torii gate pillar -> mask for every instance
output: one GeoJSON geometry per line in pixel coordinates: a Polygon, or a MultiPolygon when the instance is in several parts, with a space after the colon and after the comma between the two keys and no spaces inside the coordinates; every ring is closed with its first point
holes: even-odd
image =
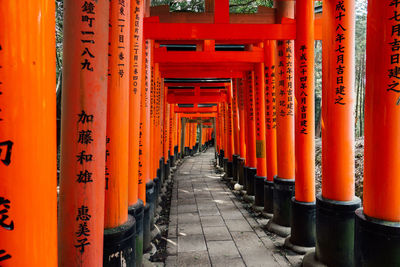
{"type": "Polygon", "coordinates": [[[365,113],[365,138],[364,189],[363,193],[364,199],[364,208],[356,211],[355,246],[355,266],[400,266],[399,252],[400,248],[400,164],[400,88],[398,70],[400,66],[399,55],[399,42],[400,34],[399,13],[400,5],[399,1],[385,1],[369,0],[368,5],[367,32],[367,45],[365,113]]]}

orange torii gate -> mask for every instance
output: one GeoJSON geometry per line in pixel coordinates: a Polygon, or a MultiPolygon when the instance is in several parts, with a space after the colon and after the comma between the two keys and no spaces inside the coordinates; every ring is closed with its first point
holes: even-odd
{"type": "Polygon", "coordinates": [[[285,245],[299,253],[317,249],[304,257],[303,266],[322,264],[330,266],[399,266],[400,232],[399,192],[400,160],[400,103],[399,74],[400,26],[399,21],[400,1],[368,0],[365,153],[364,207],[354,195],[354,48],[355,14],[354,0],[323,0],[323,17],[314,14],[314,0],[274,0],[274,9],[260,8],[258,14],[229,14],[229,0],[205,1],[205,14],[170,13],[166,8],[150,8],[150,0],[123,1],[91,0],[66,1],[64,23],[64,51],[58,233],[57,229],[56,144],[54,87],[54,1],[14,0],[0,4],[0,133],[0,170],[3,175],[0,191],[0,266],[76,266],[118,266],[124,262],[128,266],[141,265],[143,252],[149,249],[160,187],[169,177],[177,155],[187,148],[192,153],[214,137],[220,164],[227,176],[240,185],[248,200],[264,210],[264,216],[272,217],[267,228],[287,237],[285,245]],[[315,195],[314,84],[314,40],[323,40],[323,63],[322,194],[315,195]],[[226,79],[230,81],[206,85],[187,83],[166,85],[165,80],[174,78],[226,79]],[[195,46],[194,51],[169,51],[170,44],[195,46]],[[241,48],[221,51],[221,45],[233,45],[241,48]],[[209,128],[204,135],[202,125],[206,120],[209,128]],[[178,104],[194,104],[189,109],[178,104]],[[201,104],[216,104],[205,107],[201,104]]]}

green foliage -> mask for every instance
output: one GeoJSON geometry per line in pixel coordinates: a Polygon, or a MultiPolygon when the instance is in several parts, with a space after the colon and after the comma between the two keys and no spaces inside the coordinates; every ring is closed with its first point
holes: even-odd
{"type": "MultiPolygon", "coordinates": [[[[204,6],[204,0],[152,0],[151,3],[152,6],[165,5],[169,5],[172,12],[180,12],[184,11],[191,12],[204,12],[205,7],[204,6]]],[[[257,12],[257,7],[260,6],[273,7],[273,0],[230,0],[230,13],[253,13],[257,12]]]]}

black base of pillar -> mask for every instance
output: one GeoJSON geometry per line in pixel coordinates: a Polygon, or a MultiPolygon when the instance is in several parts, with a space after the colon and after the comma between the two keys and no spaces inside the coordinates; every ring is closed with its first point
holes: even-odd
{"type": "Polygon", "coordinates": [[[136,266],[142,266],[143,258],[143,226],[144,210],[144,206],[143,201],[139,199],[137,203],[134,205],[129,207],[128,210],[129,215],[133,216],[135,218],[136,224],[136,237],[135,250],[136,266]]]}
{"type": "Polygon", "coordinates": [[[233,162],[228,160],[227,163],[227,172],[226,170],[227,178],[229,179],[233,179],[233,162]]]}
{"type": "Polygon", "coordinates": [[[354,266],[354,240],[355,218],[354,214],[355,210],[359,208],[361,204],[361,200],[359,198],[355,197],[353,201],[346,202],[329,200],[324,198],[320,194],[317,196],[316,207],[316,259],[322,263],[331,266],[337,266],[350,267],[354,266]]]}
{"type": "Polygon", "coordinates": [[[222,168],[224,167],[224,157],[225,153],[224,155],[224,151],[225,150],[221,149],[219,155],[219,167],[222,168]]]}
{"type": "Polygon", "coordinates": [[[243,190],[247,192],[247,186],[248,188],[247,179],[248,167],[244,166],[243,169],[243,190]]]}
{"type": "Polygon", "coordinates": [[[184,156],[189,156],[190,155],[190,151],[189,147],[185,147],[184,150],[184,156]]]}
{"type": "Polygon", "coordinates": [[[274,182],[272,181],[265,180],[264,183],[264,212],[269,213],[273,213],[273,196],[274,186],[274,182]]]}
{"type": "Polygon", "coordinates": [[[226,174],[228,170],[227,171],[228,167],[228,158],[225,158],[224,156],[223,161],[223,169],[226,174]]]}
{"type": "Polygon", "coordinates": [[[103,260],[103,267],[120,267],[125,266],[134,267],[136,262],[135,255],[135,250],[136,240],[135,236],[136,230],[136,223],[134,217],[129,215],[126,223],[118,227],[104,230],[104,237],[103,260]],[[120,264],[124,261],[125,265],[120,264]]]}
{"type": "Polygon", "coordinates": [[[281,226],[290,227],[291,222],[292,208],[292,202],[291,200],[294,195],[295,191],[295,180],[283,179],[276,177],[274,178],[273,205],[273,222],[281,226]]]}
{"type": "Polygon", "coordinates": [[[160,157],[162,158],[159,161],[159,165],[161,176],[160,175],[161,184],[164,184],[165,178],[165,174],[164,161],[164,157],[160,157]]]}
{"type": "Polygon", "coordinates": [[[247,172],[246,182],[247,184],[246,191],[247,195],[252,196],[254,196],[255,192],[254,191],[255,178],[257,169],[256,168],[248,167],[247,172]]]}
{"type": "Polygon", "coordinates": [[[158,201],[161,189],[161,184],[159,178],[155,178],[154,180],[153,178],[154,186],[154,216],[156,215],[156,211],[159,204],[159,201],[158,201]]]}
{"type": "Polygon", "coordinates": [[[254,184],[255,200],[254,202],[255,206],[263,207],[264,205],[264,182],[266,179],[266,177],[255,176],[254,180],[254,184]]]}
{"type": "Polygon", "coordinates": [[[151,243],[150,216],[150,206],[147,202],[144,208],[143,227],[143,253],[147,252],[151,247],[151,243]]]}
{"type": "Polygon", "coordinates": [[[179,150],[178,146],[174,146],[174,157],[176,161],[179,157],[178,158],[179,150]]]}
{"type": "Polygon", "coordinates": [[[363,213],[363,209],[361,208],[356,210],[355,215],[355,266],[371,267],[376,266],[393,267],[400,266],[400,223],[385,221],[368,217],[363,213]]]}
{"type": "Polygon", "coordinates": [[[244,160],[243,158],[239,158],[238,161],[238,183],[241,185],[245,184],[244,183],[244,160]]]}
{"type": "Polygon", "coordinates": [[[154,229],[154,221],[155,203],[155,197],[156,193],[155,184],[153,181],[148,181],[150,182],[146,183],[146,206],[148,205],[150,209],[150,229],[154,229]]]}
{"type": "Polygon", "coordinates": [[[316,207],[316,202],[307,203],[309,202],[297,202],[293,196],[292,201],[292,211],[291,228],[291,232],[290,241],[293,245],[303,247],[315,247],[315,235],[316,231],[315,227],[316,207]]]}
{"type": "Polygon", "coordinates": [[[238,181],[238,165],[239,155],[233,155],[232,166],[232,173],[233,181],[238,181]]]}
{"type": "Polygon", "coordinates": [[[165,180],[168,180],[170,177],[170,169],[169,160],[166,160],[168,161],[164,164],[165,180]]]}
{"type": "Polygon", "coordinates": [[[170,155],[169,158],[170,163],[170,167],[175,167],[175,159],[174,155],[170,155]]]}

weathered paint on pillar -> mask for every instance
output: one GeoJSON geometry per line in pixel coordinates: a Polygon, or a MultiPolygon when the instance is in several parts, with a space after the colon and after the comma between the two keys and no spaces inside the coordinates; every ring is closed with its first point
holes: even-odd
{"type": "Polygon", "coordinates": [[[400,159],[399,155],[400,147],[400,88],[398,71],[400,67],[400,45],[399,41],[400,35],[399,15],[400,11],[400,4],[396,1],[383,1],[370,0],[368,4],[367,45],[366,87],[365,106],[365,140],[364,183],[364,213],[370,217],[396,222],[400,222],[400,200],[399,196],[400,190],[400,159]]]}
{"type": "MultiPolygon", "coordinates": [[[[1,171],[0,201],[0,266],[57,266],[57,218],[56,149],[55,56],[54,51],[55,43],[54,34],[55,20],[54,16],[55,10],[54,1],[2,1],[0,5],[0,125],[1,137],[0,141],[1,171]]],[[[72,115],[76,126],[78,112],[72,115]]],[[[81,69],[78,62],[76,69],[81,69]]]]}
{"type": "MultiPolygon", "coordinates": [[[[275,67],[276,71],[276,93],[277,127],[276,131],[277,135],[277,174],[280,179],[286,179],[291,180],[295,178],[295,160],[294,127],[294,111],[295,107],[294,96],[294,75],[294,42],[290,40],[282,40],[277,41],[278,57],[277,62],[275,67]]],[[[294,11],[295,1],[278,0],[273,2],[277,10],[277,23],[281,23],[283,17],[294,18],[294,11]]]]}
{"type": "Polygon", "coordinates": [[[274,177],[278,174],[277,165],[277,144],[276,127],[277,129],[276,120],[276,94],[275,85],[276,77],[275,79],[276,61],[276,42],[269,40],[265,42],[265,102],[266,117],[265,115],[266,123],[266,138],[267,172],[267,180],[273,181],[274,177]]]}
{"type": "Polygon", "coordinates": [[[355,32],[354,1],[328,1],[324,4],[323,45],[323,70],[322,121],[322,194],[324,198],[339,201],[348,201],[353,200],[355,191],[354,186],[354,109],[355,94],[354,91],[354,68],[355,32]]]}
{"type": "MultiPolygon", "coordinates": [[[[82,1],[74,2],[68,1],[64,2],[64,24],[63,77],[61,135],[61,162],[59,205],[58,244],[59,254],[59,266],[101,266],[103,262],[104,200],[105,176],[106,134],[107,104],[107,79],[109,26],[109,1],[82,1]]],[[[40,261],[39,265],[51,262],[52,248],[47,248],[41,251],[46,254],[41,256],[35,252],[40,261]]],[[[52,139],[45,138],[46,146],[41,146],[34,154],[45,151],[52,156],[52,139]]],[[[51,240],[46,239],[36,243],[34,248],[39,248],[39,244],[51,244],[51,240]]],[[[40,51],[54,51],[54,46],[47,47],[40,45],[40,51]]],[[[39,229],[44,228],[48,233],[55,230],[42,224],[39,229]]],[[[50,27],[47,39],[54,35],[54,28],[50,27]]],[[[37,155],[37,158],[44,162],[49,162],[45,157],[37,155]]],[[[43,205],[48,205],[52,202],[38,201],[43,205]]],[[[20,266],[32,266],[32,262],[29,258],[29,263],[20,266]]],[[[54,17],[54,10],[49,12],[49,16],[54,17]]],[[[30,36],[37,36],[34,32],[30,30],[30,36]]],[[[30,179],[37,182],[31,172],[30,179]]],[[[48,222],[48,219],[41,217],[42,222],[48,222]]],[[[43,212],[43,216],[49,216],[48,212],[43,212]]],[[[52,106],[56,103],[49,103],[45,106],[52,106]]],[[[33,14],[33,10],[29,8],[29,14],[33,14]]],[[[28,242],[27,235],[22,239],[28,242]]],[[[19,19],[27,17],[21,14],[19,19]]],[[[47,189],[47,182],[42,185],[47,189]]],[[[45,71],[51,67],[43,67],[45,71]]],[[[25,149],[32,146],[26,145],[25,149]]],[[[20,10],[26,10],[26,6],[20,10]]],[[[30,83],[31,86],[38,83],[30,83]]],[[[42,120],[47,116],[43,115],[42,120]]]]}
{"type": "Polygon", "coordinates": [[[298,0],[296,3],[296,14],[297,36],[295,44],[295,53],[296,63],[295,70],[296,90],[295,94],[296,98],[295,139],[295,175],[296,179],[295,194],[295,199],[300,202],[315,202],[315,120],[314,111],[315,107],[314,100],[314,0],[298,0]]]}
{"type": "Polygon", "coordinates": [[[131,1],[131,11],[130,16],[131,20],[130,37],[130,87],[129,116],[130,120],[129,125],[129,159],[128,172],[129,176],[128,185],[128,205],[131,206],[137,203],[138,199],[139,165],[139,159],[140,117],[140,106],[142,82],[143,62],[143,30],[144,4],[143,0],[131,1]]]}
{"type": "Polygon", "coordinates": [[[255,67],[255,75],[254,79],[255,83],[255,117],[256,139],[256,146],[257,168],[257,176],[262,177],[267,177],[267,171],[266,146],[265,115],[265,88],[264,67],[264,63],[258,63],[255,67]]]}
{"type": "Polygon", "coordinates": [[[113,1],[110,6],[109,75],[108,79],[107,120],[107,132],[106,171],[105,200],[105,212],[104,219],[105,223],[104,228],[114,228],[124,224],[128,219],[128,162],[129,154],[128,150],[129,134],[129,83],[130,77],[129,73],[130,43],[129,33],[130,27],[130,9],[129,0],[123,3],[113,1]]]}
{"type": "Polygon", "coordinates": [[[246,121],[245,125],[246,129],[246,166],[248,167],[257,168],[256,149],[256,140],[255,119],[255,115],[254,92],[254,72],[247,72],[246,75],[245,89],[246,107],[246,121]]]}

